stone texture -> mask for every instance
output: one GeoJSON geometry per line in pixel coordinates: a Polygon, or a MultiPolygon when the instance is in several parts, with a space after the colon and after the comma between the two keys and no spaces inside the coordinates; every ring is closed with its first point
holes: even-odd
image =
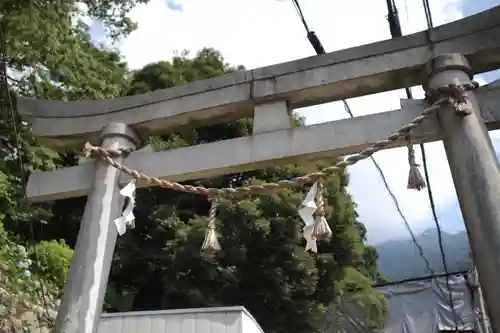
{"type": "Polygon", "coordinates": [[[18,294],[14,294],[0,287],[0,333],[2,333],[2,330],[7,333],[20,333],[51,332],[57,314],[56,310],[57,306],[54,302],[48,302],[48,309],[44,309],[39,305],[33,304],[25,299],[20,298],[18,294]]]}
{"type": "MultiPolygon", "coordinates": [[[[392,111],[285,130],[281,130],[200,145],[159,152],[132,152],[125,161],[126,166],[152,176],[179,182],[195,179],[209,178],[219,175],[258,169],[281,164],[294,163],[298,160],[318,159],[328,156],[336,156],[356,153],[365,148],[369,147],[372,142],[382,139],[421,114],[424,108],[428,105],[424,99],[410,102],[403,101],[403,109],[392,111]]],[[[95,164],[84,164],[46,172],[35,172],[30,175],[27,187],[27,198],[32,201],[43,201],[88,195],[95,176],[95,164]]],[[[500,129],[500,84],[495,83],[480,88],[476,93],[485,122],[489,130],[500,129]]],[[[441,128],[435,117],[431,117],[412,132],[415,141],[423,141],[428,142],[440,139],[441,128]]],[[[393,147],[405,146],[406,142],[402,140],[393,143],[393,147]]],[[[123,186],[129,182],[130,178],[123,176],[120,181],[123,186]]],[[[138,187],[152,185],[139,181],[138,187]]]]}

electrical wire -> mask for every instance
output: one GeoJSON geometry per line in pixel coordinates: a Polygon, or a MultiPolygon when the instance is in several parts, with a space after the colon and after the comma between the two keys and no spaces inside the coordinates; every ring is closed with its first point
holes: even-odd
{"type": "MultiPolygon", "coordinates": [[[[449,280],[449,272],[445,255],[441,229],[437,216],[430,180],[424,144],[422,143],[420,147],[422,154],[424,172],[427,185],[427,192],[434,220],[438,234],[438,240],[443,266],[446,276],[446,284],[449,296],[450,307],[454,317],[455,325],[455,329],[458,330],[458,317],[455,310],[449,280]]],[[[423,259],[429,272],[433,275],[435,274],[423,252],[422,247],[418,243],[414,234],[410,226],[401,209],[398,201],[387,182],[385,175],[379,165],[372,156],[371,159],[375,166],[400,216],[404,222],[405,226],[409,233],[414,244],[419,252],[420,257],[423,259]]],[[[394,0],[386,0],[389,11],[388,20],[389,20],[391,33],[393,38],[402,36],[402,31],[395,2],[394,0]]],[[[310,31],[300,6],[298,0],[294,0],[293,2],[303,24],[307,32],[310,41],[318,54],[324,53],[324,49],[321,47],[322,52],[314,45],[321,44],[316,35],[310,31]],[[312,41],[310,36],[316,39],[312,41]]],[[[428,0],[423,0],[426,18],[429,30],[433,27],[432,16],[428,0]]],[[[346,100],[343,100],[344,108],[351,118],[355,118],[346,100]]],[[[410,88],[405,88],[406,94],[409,99],[413,98],[412,93],[410,88]]]]}
{"type": "Polygon", "coordinates": [[[410,282],[416,282],[435,279],[438,278],[450,276],[464,276],[470,273],[470,271],[468,270],[464,270],[460,271],[456,271],[447,273],[439,273],[431,275],[412,278],[404,279],[396,281],[377,283],[372,285],[373,288],[377,288],[380,287],[397,285],[404,284],[410,282]]]}
{"type": "MultiPolygon", "coordinates": [[[[446,286],[448,290],[449,304],[454,318],[455,326],[456,331],[458,328],[458,321],[461,320],[458,316],[455,310],[449,279],[449,271],[443,242],[442,231],[437,214],[428,168],[425,148],[423,143],[421,142],[420,147],[425,180],[427,185],[427,193],[433,218],[437,232],[439,249],[444,271],[446,275],[446,286]]],[[[402,32],[396,5],[394,0],[387,0],[388,11],[389,11],[388,17],[392,38],[402,37],[402,32]]],[[[432,15],[429,4],[429,0],[422,0],[428,29],[433,29],[432,15]]],[[[405,88],[408,99],[413,99],[411,88],[405,88]]]]}
{"type": "MultiPolygon", "coordinates": [[[[27,175],[27,173],[23,159],[23,156],[21,152],[22,146],[20,139],[20,134],[18,130],[15,112],[14,109],[14,104],[10,94],[7,76],[7,48],[6,39],[4,31],[4,23],[3,18],[0,18],[0,62],[2,63],[0,76],[0,80],[4,81],[2,85],[5,91],[1,92],[7,97],[7,101],[0,101],[1,102],[7,102],[10,116],[15,138],[15,144],[17,151],[17,156],[19,163],[19,167],[21,174],[21,179],[27,175]]],[[[39,259],[35,245],[35,234],[33,224],[29,222],[30,235],[33,255],[35,263],[39,266],[40,264],[39,259]]],[[[43,284],[40,282],[40,289],[44,308],[47,318],[50,318],[46,294],[43,284]]],[[[26,198],[24,195],[24,201],[27,202],[26,198]]],[[[29,243],[27,242],[27,246],[29,249],[29,243]]],[[[24,185],[25,181],[22,182],[24,185]]]]}
{"type": "Polygon", "coordinates": [[[299,3],[297,0],[293,0],[293,3],[296,10],[308,34],[310,31],[310,30],[308,26],[302,11],[299,3]]]}
{"type": "MultiPolygon", "coordinates": [[[[410,235],[412,241],[417,249],[419,255],[424,262],[428,271],[432,274],[436,274],[435,273],[426,257],[425,257],[423,249],[418,242],[414,233],[409,224],[407,219],[401,209],[399,202],[397,198],[390,187],[388,183],[385,175],[382,169],[378,163],[372,155],[370,158],[378,172],[383,183],[386,189],[389,194],[394,205],[401,219],[403,220],[405,227],[410,235]]],[[[310,40],[315,38],[315,43],[321,45],[321,44],[315,33],[310,31],[299,4],[298,0],[293,0],[294,5],[305,28],[307,32],[308,37],[311,42],[317,53],[317,54],[321,54],[325,53],[323,47],[319,48],[314,47],[315,44],[310,40]],[[318,52],[318,49],[322,49],[322,52],[318,52]],[[314,36],[310,38],[309,36],[314,36]]],[[[345,110],[352,119],[354,116],[351,110],[349,105],[346,100],[342,100],[345,110]]],[[[388,3],[392,0],[387,0],[388,3]]]]}
{"type": "Polygon", "coordinates": [[[427,0],[423,0],[424,13],[425,13],[427,24],[428,29],[432,29],[434,25],[433,26],[432,13],[430,7],[429,1],[427,0]]]}
{"type": "MultiPolygon", "coordinates": [[[[418,242],[415,235],[400,206],[399,202],[397,198],[390,187],[388,183],[385,175],[382,169],[378,163],[372,155],[370,158],[378,172],[381,179],[386,189],[389,194],[394,205],[399,215],[403,221],[406,228],[421,258],[424,262],[428,271],[432,274],[436,274],[432,268],[427,258],[425,257],[424,252],[422,246],[418,242]]],[[[348,103],[344,99],[343,101],[345,110],[349,114],[351,118],[355,118],[349,107],[348,103]]]]}
{"type": "MultiPolygon", "coordinates": [[[[432,191],[431,186],[427,163],[426,155],[424,145],[422,142],[420,145],[421,150],[424,172],[425,177],[427,185],[427,190],[432,213],[435,224],[437,229],[438,235],[438,243],[442,260],[443,266],[445,273],[449,273],[444,247],[441,227],[438,219],[432,191]]],[[[448,290],[449,301],[451,310],[454,318],[455,324],[455,330],[458,331],[459,320],[463,326],[462,320],[457,314],[454,305],[451,288],[449,280],[449,275],[446,278],[446,286],[448,290]]],[[[433,29],[432,13],[430,7],[429,0],[423,0],[424,11],[425,13],[427,24],[428,29],[433,29]]]]}
{"type": "Polygon", "coordinates": [[[299,16],[302,22],[307,33],[307,37],[313,47],[318,55],[323,53],[324,55],[325,51],[319,39],[315,33],[315,32],[310,30],[304,16],[299,3],[298,0],[294,0],[292,1],[299,16]]]}

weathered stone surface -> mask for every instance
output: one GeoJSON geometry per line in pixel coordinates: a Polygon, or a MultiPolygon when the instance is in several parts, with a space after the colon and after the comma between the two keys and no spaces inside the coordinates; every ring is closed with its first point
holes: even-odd
{"type": "MultiPolygon", "coordinates": [[[[45,295],[45,300],[39,304],[35,304],[27,299],[29,296],[22,292],[13,292],[5,288],[0,287],[0,333],[6,332],[11,333],[41,332],[50,333],[57,314],[56,310],[59,305],[50,294],[45,295]],[[41,306],[40,304],[47,305],[47,308],[41,306]]],[[[5,275],[0,280],[1,285],[5,284],[5,275]]]]}
{"type": "MultiPolygon", "coordinates": [[[[293,163],[299,160],[314,159],[355,153],[370,146],[373,142],[382,139],[421,114],[424,108],[429,104],[424,100],[402,101],[403,108],[398,110],[292,129],[276,131],[200,145],[159,152],[132,152],[125,162],[126,166],[153,177],[157,177],[171,181],[182,181],[213,177],[219,175],[258,169],[280,164],[293,163]]],[[[27,186],[27,198],[33,201],[43,201],[87,195],[95,177],[94,162],[47,172],[36,172],[31,174],[27,186]]],[[[481,106],[483,117],[489,130],[500,129],[500,86],[496,83],[479,88],[476,94],[481,106]]],[[[430,142],[441,138],[441,127],[434,116],[412,131],[414,142],[430,142]]],[[[392,148],[406,145],[404,139],[393,143],[392,148]]],[[[138,181],[137,186],[152,186],[146,182],[138,181]]],[[[122,177],[121,184],[126,185],[130,178],[122,177]]]]}
{"type": "Polygon", "coordinates": [[[1,296],[0,297],[0,333],[2,329],[6,332],[13,333],[38,332],[49,332],[51,331],[50,327],[56,317],[55,304],[48,304],[51,308],[46,310],[37,305],[28,303],[24,300],[19,299],[17,295],[10,294],[9,292],[4,289],[0,289],[1,296]]]}

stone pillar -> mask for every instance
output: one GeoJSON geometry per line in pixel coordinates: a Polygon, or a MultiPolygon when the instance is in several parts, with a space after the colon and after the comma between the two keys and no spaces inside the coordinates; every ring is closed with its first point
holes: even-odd
{"type": "MultiPolygon", "coordinates": [[[[96,333],[101,313],[117,236],[117,230],[113,219],[120,216],[123,204],[123,199],[119,193],[119,182],[120,172],[103,161],[97,159],[96,164],[94,186],[88,197],[66,286],[56,321],[55,333],[96,333]]],[[[122,123],[115,123],[105,126],[101,133],[101,146],[107,149],[130,148],[137,149],[141,143],[138,135],[129,127],[122,123]]],[[[120,156],[114,160],[123,164],[124,157],[120,156]]]]}
{"type": "MultiPolygon", "coordinates": [[[[457,115],[454,109],[450,106],[443,106],[438,114],[443,131],[443,141],[469,238],[474,261],[477,268],[480,283],[483,289],[486,308],[493,332],[500,333],[500,289],[498,281],[500,274],[500,167],[485,125],[480,112],[480,107],[473,91],[467,91],[466,96],[470,115],[463,116],[457,115]]],[[[446,54],[434,58],[429,64],[429,88],[435,88],[452,84],[458,84],[470,81],[472,77],[470,68],[466,59],[461,54],[446,54]]]]}

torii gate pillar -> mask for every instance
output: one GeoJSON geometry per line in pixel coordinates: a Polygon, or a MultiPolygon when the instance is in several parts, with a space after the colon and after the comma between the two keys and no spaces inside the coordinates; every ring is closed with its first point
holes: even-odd
{"type": "MultiPolygon", "coordinates": [[[[449,106],[443,106],[438,115],[443,131],[442,137],[458,198],[468,234],[474,262],[477,268],[480,283],[483,289],[487,312],[494,333],[500,333],[500,290],[498,282],[500,271],[500,167],[480,111],[479,104],[473,91],[467,93],[467,103],[471,114],[463,117],[457,116],[455,111],[449,106]]],[[[434,88],[467,82],[472,78],[471,70],[466,59],[459,54],[448,54],[436,57],[429,64],[429,87],[434,88]]]]}
{"type": "MultiPolygon", "coordinates": [[[[98,160],[96,164],[94,184],[88,197],[69,273],[68,281],[65,287],[63,296],[56,320],[55,333],[93,333],[97,331],[117,237],[117,229],[112,221],[120,215],[123,203],[118,190],[120,172],[105,162],[98,160]]],[[[101,133],[101,146],[106,149],[130,148],[134,149],[138,148],[141,142],[138,135],[127,125],[120,123],[114,123],[104,127],[101,133]]],[[[122,163],[124,157],[117,157],[116,161],[122,163]]]]}

